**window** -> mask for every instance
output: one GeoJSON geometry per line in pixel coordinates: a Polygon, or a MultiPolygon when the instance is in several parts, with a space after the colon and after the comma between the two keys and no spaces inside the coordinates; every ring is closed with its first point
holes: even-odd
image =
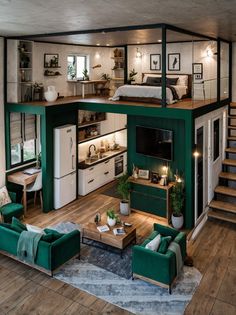
{"type": "Polygon", "coordinates": [[[88,58],[87,56],[77,55],[69,55],[67,58],[67,79],[70,80],[82,80],[84,76],[83,71],[86,69],[88,69],[88,58]]]}
{"type": "Polygon", "coordinates": [[[33,160],[35,159],[36,155],[36,115],[28,114],[14,113],[10,113],[10,128],[11,150],[11,166],[17,166],[33,160]]]}

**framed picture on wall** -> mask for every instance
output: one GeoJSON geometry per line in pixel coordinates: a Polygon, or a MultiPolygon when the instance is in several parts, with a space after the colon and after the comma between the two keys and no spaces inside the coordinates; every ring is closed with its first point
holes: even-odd
{"type": "Polygon", "coordinates": [[[169,54],[168,55],[168,71],[180,71],[181,67],[180,69],[180,53],[171,53],[169,54]]]}
{"type": "Polygon", "coordinates": [[[58,63],[59,61],[59,54],[44,54],[44,68],[51,68],[55,67],[53,68],[59,67],[58,63]]]}
{"type": "Polygon", "coordinates": [[[159,54],[150,54],[150,70],[161,70],[161,55],[159,54]]]}
{"type": "Polygon", "coordinates": [[[193,70],[192,68],[193,75],[195,80],[198,80],[203,78],[203,63],[193,63],[193,70]]]}

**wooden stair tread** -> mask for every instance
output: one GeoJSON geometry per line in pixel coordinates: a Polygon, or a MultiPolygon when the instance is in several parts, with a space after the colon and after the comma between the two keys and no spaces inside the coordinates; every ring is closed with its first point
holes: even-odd
{"type": "Polygon", "coordinates": [[[230,159],[224,159],[222,162],[222,164],[232,166],[236,166],[236,160],[230,159]]]}
{"type": "Polygon", "coordinates": [[[232,153],[236,153],[236,147],[229,147],[225,149],[225,152],[232,153]]]}
{"type": "Polygon", "coordinates": [[[220,172],[219,177],[222,178],[230,180],[236,181],[236,175],[235,173],[227,172],[220,172]]]}
{"type": "Polygon", "coordinates": [[[236,125],[228,125],[228,129],[231,129],[236,130],[236,125]]]}
{"type": "Polygon", "coordinates": [[[209,217],[225,221],[229,222],[236,223],[236,219],[235,215],[227,213],[221,212],[217,212],[212,210],[208,212],[208,217],[209,217]]]}
{"type": "Polygon", "coordinates": [[[236,214],[236,204],[231,203],[222,201],[214,200],[212,200],[209,205],[212,208],[223,211],[232,213],[236,214]]]}
{"type": "Polygon", "coordinates": [[[226,138],[228,139],[226,140],[232,141],[236,141],[236,136],[230,136],[226,138]]]}
{"type": "Polygon", "coordinates": [[[224,186],[218,186],[215,188],[215,192],[218,193],[234,197],[236,197],[236,189],[224,186]]]}

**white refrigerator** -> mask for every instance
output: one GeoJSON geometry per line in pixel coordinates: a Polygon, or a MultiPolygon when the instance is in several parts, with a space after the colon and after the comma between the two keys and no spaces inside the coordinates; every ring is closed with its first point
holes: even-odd
{"type": "Polygon", "coordinates": [[[54,129],[54,208],[57,209],[62,207],[76,199],[76,125],[65,125],[55,128],[54,129]]]}

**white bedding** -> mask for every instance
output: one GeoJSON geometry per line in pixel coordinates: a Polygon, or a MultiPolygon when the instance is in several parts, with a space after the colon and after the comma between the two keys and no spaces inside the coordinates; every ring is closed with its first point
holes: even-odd
{"type": "MultiPolygon", "coordinates": [[[[154,98],[161,99],[162,97],[162,87],[160,86],[150,86],[128,85],[123,85],[117,89],[114,95],[110,100],[116,101],[120,99],[121,96],[130,97],[150,98],[154,98]]],[[[173,87],[175,88],[177,93],[179,97],[180,100],[184,94],[185,95],[187,91],[187,86],[181,85],[174,85],[173,87]]],[[[169,88],[166,88],[166,100],[167,104],[171,104],[174,102],[173,98],[173,94],[169,88]]]]}

